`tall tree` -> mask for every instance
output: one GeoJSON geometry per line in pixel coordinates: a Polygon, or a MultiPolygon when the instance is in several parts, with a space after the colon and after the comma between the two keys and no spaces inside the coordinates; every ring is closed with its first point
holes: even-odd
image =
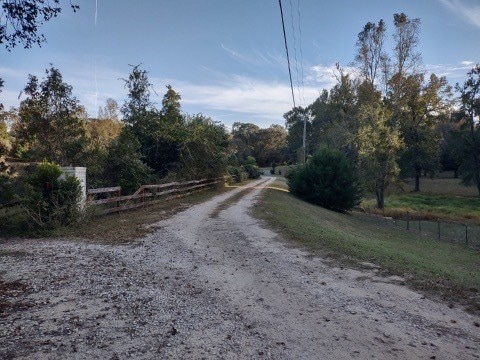
{"type": "Polygon", "coordinates": [[[215,178],[225,174],[227,162],[228,134],[224,126],[217,123],[209,118],[199,114],[200,115],[188,116],[186,120],[186,136],[181,145],[181,160],[182,164],[181,175],[186,178],[194,179],[203,178],[215,178]]]}
{"type": "Polygon", "coordinates": [[[306,118],[306,156],[312,153],[311,152],[312,126],[309,114],[309,109],[301,107],[296,107],[283,115],[288,133],[287,138],[287,155],[290,162],[296,162],[301,163],[303,155],[303,144],[304,122],[306,118]]]}
{"type": "Polygon", "coordinates": [[[433,174],[438,168],[440,152],[441,136],[438,126],[441,119],[446,116],[450,109],[451,88],[448,84],[445,77],[438,77],[433,73],[426,84],[422,74],[408,76],[399,83],[392,82],[392,88],[395,93],[395,105],[396,112],[395,119],[400,128],[405,147],[401,160],[401,165],[405,173],[413,174],[415,178],[415,186],[414,191],[420,191],[420,179],[423,170],[433,174]]]}
{"type": "Polygon", "coordinates": [[[369,21],[365,26],[363,30],[358,34],[357,47],[357,52],[355,58],[357,64],[365,81],[373,88],[375,84],[380,71],[382,71],[382,65],[387,59],[387,55],[384,48],[386,33],[386,26],[384,21],[380,19],[378,25],[369,21]]]}
{"type": "Polygon", "coordinates": [[[456,88],[460,93],[460,102],[461,100],[460,113],[461,126],[464,131],[463,141],[466,156],[466,161],[464,165],[465,172],[464,179],[465,183],[475,183],[480,195],[480,127],[479,123],[480,109],[480,64],[477,64],[472,70],[468,72],[466,80],[463,85],[456,84],[456,88]]]}
{"type": "Polygon", "coordinates": [[[162,100],[162,116],[164,116],[166,121],[173,125],[182,123],[183,120],[181,111],[181,107],[180,102],[181,98],[180,94],[173,89],[171,85],[167,85],[167,91],[164,96],[162,100]]]}
{"type": "Polygon", "coordinates": [[[247,123],[235,122],[232,126],[232,132],[231,130],[232,137],[231,146],[234,153],[239,163],[242,163],[250,156],[256,157],[258,155],[256,152],[256,147],[258,140],[258,135],[261,129],[256,125],[251,123],[247,123]]]}
{"type": "Polygon", "coordinates": [[[112,99],[107,99],[105,106],[99,108],[99,119],[89,119],[86,123],[86,129],[88,140],[88,145],[86,150],[86,154],[84,158],[84,165],[88,168],[87,175],[87,182],[89,187],[104,187],[109,185],[105,176],[105,169],[107,165],[108,150],[111,144],[118,139],[125,124],[118,119],[118,104],[112,99]]]}
{"type": "Polygon", "coordinates": [[[274,163],[281,163],[284,159],[287,142],[287,137],[288,133],[284,127],[280,125],[274,124],[267,128],[259,130],[256,143],[254,147],[256,155],[255,158],[260,166],[270,166],[274,163]]]}
{"type": "Polygon", "coordinates": [[[390,121],[390,112],[378,102],[378,105],[366,105],[361,107],[359,114],[361,125],[359,129],[357,140],[357,146],[359,154],[359,170],[362,176],[364,185],[367,190],[375,194],[377,203],[377,208],[383,209],[384,205],[384,194],[387,187],[393,182],[395,182],[399,173],[399,168],[397,162],[403,144],[398,130],[391,126],[390,121]]]}
{"type": "Polygon", "coordinates": [[[0,158],[2,155],[6,155],[10,152],[12,145],[11,137],[8,130],[6,122],[2,119],[0,117],[0,158]]]}
{"type": "Polygon", "coordinates": [[[140,143],[129,127],[124,127],[119,135],[108,147],[108,154],[104,169],[104,178],[107,186],[122,186],[122,193],[132,193],[142,185],[148,184],[151,179],[151,169],[142,162],[140,150],[140,143]]]}
{"type": "Polygon", "coordinates": [[[78,165],[84,148],[86,139],[85,128],[86,113],[84,109],[72,94],[72,86],[65,83],[59,70],[52,66],[46,70],[46,76],[40,84],[35,76],[30,75],[28,83],[24,90],[26,97],[20,104],[19,113],[20,120],[15,132],[16,140],[27,150],[26,157],[33,160],[41,160],[46,159],[64,166],[69,165],[78,165]]]}
{"type": "Polygon", "coordinates": [[[119,108],[118,104],[115,100],[111,98],[107,98],[106,103],[104,107],[99,107],[98,114],[98,119],[102,119],[102,120],[106,119],[118,121],[119,119],[119,108]]]}
{"type": "Polygon", "coordinates": [[[421,64],[421,56],[416,49],[419,42],[420,23],[420,19],[417,18],[411,19],[404,13],[396,13],[394,16],[394,27],[395,25],[394,41],[395,45],[394,50],[394,65],[395,73],[401,76],[405,76],[410,73],[416,73],[419,65],[421,64]]]}
{"type": "Polygon", "coordinates": [[[145,131],[148,127],[151,113],[155,110],[150,98],[152,90],[152,85],[149,81],[147,71],[140,69],[140,65],[133,66],[132,71],[129,75],[128,79],[123,79],[125,84],[124,87],[128,90],[127,99],[121,109],[123,116],[123,121],[130,126],[131,126],[134,133],[138,134],[145,131]]]}

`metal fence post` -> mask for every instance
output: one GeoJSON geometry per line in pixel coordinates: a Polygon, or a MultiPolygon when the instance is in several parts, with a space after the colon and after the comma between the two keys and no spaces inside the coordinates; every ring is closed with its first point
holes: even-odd
{"type": "Polygon", "coordinates": [[[440,241],[440,235],[441,237],[440,232],[440,222],[438,218],[437,220],[438,234],[438,238],[440,241]]]}
{"type": "Polygon", "coordinates": [[[410,216],[408,210],[407,212],[407,230],[409,230],[409,224],[410,216]]]}

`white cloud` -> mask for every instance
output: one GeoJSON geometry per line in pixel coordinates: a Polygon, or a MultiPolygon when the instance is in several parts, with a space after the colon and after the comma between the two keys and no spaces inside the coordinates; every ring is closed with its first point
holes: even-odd
{"type": "MultiPolygon", "coordinates": [[[[271,80],[261,80],[251,77],[216,72],[207,68],[202,68],[203,71],[212,72],[209,83],[193,83],[188,81],[169,78],[156,77],[151,72],[148,76],[159,96],[152,95],[152,100],[159,105],[164,94],[166,84],[171,84],[175,90],[179,92],[182,98],[181,103],[184,111],[191,113],[202,113],[229,126],[235,121],[253,122],[266,127],[273,123],[284,124],[283,114],[293,107],[290,84],[286,81],[271,80]]],[[[126,90],[123,86],[123,82],[117,79],[127,77],[130,69],[111,69],[101,64],[97,65],[97,81],[98,93],[96,94],[94,75],[94,66],[89,61],[83,64],[79,61],[71,64],[62,63],[56,64],[64,77],[64,81],[73,86],[73,93],[85,107],[90,116],[95,117],[99,106],[103,106],[108,97],[115,99],[121,106],[126,96],[126,90]]],[[[316,65],[306,71],[307,75],[304,89],[299,96],[296,85],[294,88],[297,105],[306,106],[314,101],[319,95],[323,88],[331,88],[336,81],[332,71],[335,66],[328,66],[316,65]]],[[[1,95],[3,101],[7,108],[11,106],[18,106],[19,102],[17,98],[20,90],[26,85],[29,69],[14,70],[10,69],[0,69],[1,74],[11,74],[1,95]]],[[[267,54],[262,61],[270,60],[279,64],[281,59],[271,55],[267,54]]],[[[43,70],[35,74],[41,79],[44,75],[43,70]]]]}
{"type": "Polygon", "coordinates": [[[468,4],[463,0],[440,0],[441,3],[451,11],[457,14],[462,17],[468,22],[477,27],[480,27],[480,4],[468,4]]]}
{"type": "Polygon", "coordinates": [[[432,64],[426,65],[427,73],[434,73],[439,76],[446,76],[450,80],[461,78],[465,77],[467,73],[473,66],[474,62],[470,61],[462,61],[457,64],[432,64]]]}
{"type": "MultiPolygon", "coordinates": [[[[177,82],[171,81],[173,87],[182,95],[182,103],[190,107],[197,106],[217,112],[228,113],[225,115],[218,115],[218,117],[234,117],[237,113],[237,117],[240,121],[242,116],[250,119],[254,118],[256,121],[265,123],[269,121],[279,123],[283,123],[283,114],[293,107],[290,86],[282,83],[262,81],[242,76],[233,75],[230,82],[226,82],[210,85],[201,85],[178,81],[177,82]]],[[[317,87],[305,87],[305,101],[308,106],[318,95],[318,91],[317,87]]],[[[154,83],[160,83],[164,80],[157,79],[154,83]]]]}

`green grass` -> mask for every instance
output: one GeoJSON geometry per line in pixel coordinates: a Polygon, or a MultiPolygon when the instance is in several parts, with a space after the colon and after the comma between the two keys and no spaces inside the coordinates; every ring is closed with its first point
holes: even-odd
{"type": "Polygon", "coordinates": [[[255,212],[257,216],[265,220],[288,238],[314,252],[323,254],[339,260],[358,263],[366,261],[378,264],[388,273],[404,276],[412,286],[440,293],[453,297],[460,297],[467,299],[479,309],[480,300],[478,293],[480,289],[480,253],[458,245],[443,243],[413,233],[382,225],[373,216],[357,213],[349,215],[332,212],[302,201],[288,193],[268,188],[262,195],[260,203],[255,212]]]}
{"type": "Polygon", "coordinates": [[[403,189],[399,189],[392,187],[387,191],[385,201],[385,210],[379,211],[376,207],[376,202],[372,195],[366,197],[360,206],[367,212],[380,214],[391,217],[398,218],[406,218],[408,212],[411,219],[453,221],[480,225],[480,198],[475,187],[466,187],[460,184],[460,179],[449,178],[447,173],[441,173],[442,177],[433,179],[427,178],[421,178],[420,186],[421,192],[412,192],[414,183],[413,179],[406,180],[403,185],[403,189]]]}
{"type": "MultiPolygon", "coordinates": [[[[395,217],[405,217],[408,210],[411,217],[417,219],[439,219],[457,221],[470,220],[471,222],[480,223],[480,198],[476,197],[463,197],[451,195],[444,195],[421,193],[403,193],[405,194],[391,195],[385,199],[385,215],[395,217]]],[[[362,207],[368,212],[373,212],[376,205],[375,200],[371,199],[363,202],[362,207]]]]}

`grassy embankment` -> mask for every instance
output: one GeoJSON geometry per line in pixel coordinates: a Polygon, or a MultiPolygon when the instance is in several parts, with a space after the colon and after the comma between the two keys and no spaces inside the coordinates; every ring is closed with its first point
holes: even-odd
{"type": "MultiPolygon", "coordinates": [[[[384,272],[404,276],[409,284],[417,288],[438,292],[453,298],[463,298],[472,305],[472,310],[479,310],[480,271],[480,253],[458,245],[443,243],[418,234],[383,225],[374,217],[360,213],[344,214],[333,212],[305,202],[284,191],[268,189],[262,195],[259,205],[255,211],[257,216],[265,220],[288,238],[314,252],[339,260],[357,264],[366,261],[380,265],[384,272]]],[[[286,188],[284,180],[279,178],[273,186],[286,188]]]]}

